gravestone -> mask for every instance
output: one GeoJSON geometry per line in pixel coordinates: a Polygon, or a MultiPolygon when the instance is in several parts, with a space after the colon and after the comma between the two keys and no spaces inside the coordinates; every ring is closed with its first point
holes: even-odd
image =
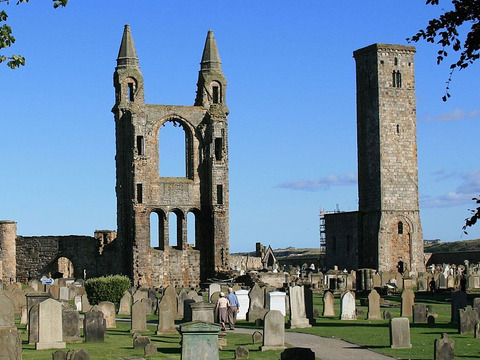
{"type": "Polygon", "coordinates": [[[182,288],[178,294],[177,314],[177,315],[179,318],[183,318],[184,316],[184,302],[187,298],[188,294],[187,290],[184,288],[182,288]]]}
{"type": "Polygon", "coordinates": [[[477,310],[477,311],[480,316],[480,297],[476,298],[474,298],[473,301],[473,305],[472,307],[477,310]]]}
{"type": "Polygon", "coordinates": [[[143,299],[147,299],[148,297],[148,291],[144,289],[138,289],[133,295],[133,297],[132,302],[135,303],[135,302],[143,299]]]}
{"type": "Polygon", "coordinates": [[[222,291],[221,290],[221,285],[216,283],[213,283],[209,285],[208,292],[208,297],[209,301],[212,301],[211,298],[214,293],[222,291]]]}
{"type": "Polygon", "coordinates": [[[144,331],[143,332],[147,331],[146,318],[146,307],[144,303],[145,299],[143,299],[136,302],[132,305],[131,312],[131,326],[130,333],[140,332],[144,331]]]}
{"type": "Polygon", "coordinates": [[[306,316],[304,293],[303,286],[294,286],[289,288],[290,310],[290,320],[289,322],[290,328],[303,328],[311,326],[306,316]]]}
{"type": "Polygon", "coordinates": [[[0,328],[0,359],[11,360],[22,360],[22,343],[21,336],[20,332],[15,329],[17,328],[0,328]]]}
{"type": "Polygon", "coordinates": [[[249,357],[249,350],[244,346],[240,346],[235,350],[234,357],[236,359],[248,359],[249,357]]]}
{"type": "Polygon", "coordinates": [[[84,322],[83,324],[85,341],[88,342],[103,342],[105,337],[106,328],[104,316],[103,312],[92,309],[89,312],[85,313],[84,322]]]}
{"type": "Polygon", "coordinates": [[[132,300],[132,296],[129,291],[125,291],[120,301],[119,306],[118,314],[121,315],[131,315],[132,300]]]}
{"type": "Polygon", "coordinates": [[[62,317],[62,304],[52,299],[48,299],[38,304],[38,342],[35,343],[35,350],[66,348],[66,344],[63,340],[62,317]]]}
{"type": "Polygon", "coordinates": [[[69,350],[67,354],[66,355],[66,360],[90,360],[90,356],[86,350],[82,349],[72,349],[74,350],[69,350]]]}
{"type": "Polygon", "coordinates": [[[248,290],[240,290],[242,289],[235,291],[235,293],[237,296],[239,304],[239,311],[237,314],[237,320],[246,320],[247,318],[247,312],[249,308],[250,300],[248,294],[248,290]]]}
{"type": "Polygon", "coordinates": [[[470,333],[473,334],[475,329],[475,325],[479,322],[479,316],[476,310],[471,307],[472,306],[468,306],[464,309],[460,309],[459,312],[459,334],[466,334],[470,333]]]}
{"type": "Polygon", "coordinates": [[[438,284],[438,288],[441,289],[446,289],[447,287],[447,281],[445,275],[442,273],[439,274],[438,284]]]}
{"type": "Polygon", "coordinates": [[[76,295],[74,298],[74,306],[75,310],[80,311],[82,311],[82,299],[81,295],[76,295]]]}
{"type": "MultiPolygon", "coordinates": [[[[143,349],[147,346],[146,345],[151,343],[150,338],[147,336],[138,335],[133,337],[133,348],[136,349],[143,349]]],[[[139,303],[141,303],[140,301],[139,303]]]]}
{"type": "Polygon", "coordinates": [[[459,290],[452,292],[451,299],[451,323],[456,324],[458,324],[459,320],[459,310],[465,308],[467,305],[467,297],[466,293],[460,290],[459,290]]]}
{"type": "Polygon", "coordinates": [[[49,289],[48,291],[50,294],[52,298],[57,300],[59,299],[60,291],[58,286],[53,284],[52,284],[49,289]]]}
{"type": "Polygon", "coordinates": [[[112,328],[116,328],[115,315],[115,306],[112,302],[106,301],[101,301],[97,306],[100,311],[102,311],[105,317],[106,323],[106,327],[107,329],[112,328]]]}
{"type": "MultiPolygon", "coordinates": [[[[197,292],[194,290],[190,290],[187,295],[187,298],[190,299],[195,299],[193,298],[199,296],[197,292]]],[[[202,300],[203,302],[203,299],[202,300]]]]}
{"type": "Polygon", "coordinates": [[[181,343],[182,348],[181,351],[181,360],[219,360],[219,348],[218,337],[221,325],[199,321],[192,321],[192,322],[181,324],[179,330],[182,338],[181,343]]]}
{"type": "Polygon", "coordinates": [[[144,355],[147,356],[156,356],[157,354],[157,348],[155,344],[149,343],[144,348],[144,355]]]}
{"type": "Polygon", "coordinates": [[[12,300],[4,294],[0,294],[0,329],[5,328],[15,328],[14,309],[14,304],[12,300]]]}
{"type": "Polygon", "coordinates": [[[401,299],[401,311],[400,316],[405,317],[413,316],[412,315],[415,295],[413,291],[411,289],[407,289],[402,292],[401,299]]]}
{"type": "Polygon", "coordinates": [[[27,306],[23,306],[22,309],[21,315],[20,324],[26,325],[28,322],[28,313],[27,306]]]}
{"type": "Polygon", "coordinates": [[[204,302],[198,302],[191,304],[192,316],[192,322],[197,321],[214,323],[214,318],[215,304],[208,303],[204,302]]]}
{"type": "Polygon", "coordinates": [[[455,288],[455,280],[454,276],[450,275],[447,278],[447,287],[448,289],[452,289],[455,288]]]}
{"type": "Polygon", "coordinates": [[[381,319],[380,306],[380,296],[376,290],[372,289],[369,294],[368,297],[368,312],[367,319],[370,320],[374,320],[381,319]]]}
{"type": "Polygon", "coordinates": [[[280,356],[280,360],[315,360],[315,354],[310,348],[294,347],[293,348],[289,348],[284,350],[281,354],[280,356]]]}
{"type": "Polygon", "coordinates": [[[59,290],[59,295],[58,299],[68,301],[69,299],[69,289],[66,287],[60,287],[59,290]]]}
{"type": "Polygon", "coordinates": [[[390,342],[391,348],[397,349],[404,348],[411,348],[412,346],[410,340],[410,334],[409,319],[404,317],[394,318],[390,320],[390,342]]]}
{"type": "Polygon", "coordinates": [[[428,282],[426,277],[420,276],[417,281],[417,284],[418,292],[423,292],[428,291],[428,282]]]}
{"type": "Polygon", "coordinates": [[[351,291],[347,291],[342,295],[341,299],[340,308],[340,319],[343,320],[356,320],[356,315],[355,298],[351,291]]]}
{"type": "Polygon", "coordinates": [[[38,327],[39,305],[40,304],[36,303],[30,309],[28,316],[28,342],[31,346],[32,345],[39,341],[38,340],[38,327]]]}
{"type": "Polygon", "coordinates": [[[64,278],[60,278],[56,280],[58,280],[57,286],[58,284],[58,287],[65,287],[67,286],[66,281],[66,279],[64,278]]]}
{"type": "Polygon", "coordinates": [[[304,293],[305,309],[306,316],[309,321],[309,323],[313,325],[316,321],[314,315],[313,294],[312,289],[308,286],[303,286],[304,293]]]}
{"type": "Polygon", "coordinates": [[[269,305],[269,309],[272,310],[279,310],[285,317],[286,313],[286,309],[285,302],[286,293],[284,292],[276,291],[272,291],[267,294],[267,297],[269,305]]]}
{"type": "Polygon", "coordinates": [[[68,289],[68,300],[71,300],[75,298],[78,294],[78,287],[72,284],[68,289]]]}
{"type": "Polygon", "coordinates": [[[323,311],[322,316],[328,317],[331,316],[335,316],[334,305],[334,298],[333,294],[329,291],[324,292],[323,301],[323,311]]]}
{"type": "Polygon", "coordinates": [[[67,358],[67,353],[65,351],[61,350],[56,350],[52,355],[52,360],[66,360],[67,358]]]}
{"type": "Polygon", "coordinates": [[[62,309],[62,326],[63,340],[68,343],[77,343],[83,341],[80,335],[79,317],[79,313],[77,311],[68,309],[62,309]]]}
{"type": "Polygon", "coordinates": [[[254,322],[258,319],[263,319],[266,312],[264,308],[264,293],[258,284],[255,284],[253,288],[249,291],[249,309],[247,313],[247,321],[254,322]]]}
{"type": "Polygon", "coordinates": [[[264,320],[263,337],[263,345],[259,348],[263,351],[270,350],[274,350],[285,349],[284,342],[284,336],[285,320],[283,316],[280,311],[276,310],[272,310],[266,313],[264,320]]]}
{"type": "Polygon", "coordinates": [[[183,302],[184,306],[183,315],[183,322],[188,322],[192,321],[192,315],[191,304],[195,303],[195,300],[191,299],[185,299],[183,302]]]}
{"type": "Polygon", "coordinates": [[[263,334],[259,331],[254,331],[252,335],[252,340],[253,344],[258,343],[263,343],[263,334]]]}
{"type": "Polygon", "coordinates": [[[441,339],[436,339],[434,345],[434,360],[453,360],[454,358],[454,340],[449,338],[447,334],[443,333],[441,339]]]}
{"type": "Polygon", "coordinates": [[[413,307],[413,323],[426,323],[427,321],[427,314],[428,310],[427,305],[423,304],[414,304],[413,307]]]}
{"type": "Polygon", "coordinates": [[[35,279],[28,281],[28,285],[34,290],[32,291],[40,291],[42,290],[42,286],[41,282],[35,279]]]}
{"type": "Polygon", "coordinates": [[[172,333],[176,332],[175,324],[176,306],[177,308],[176,300],[174,297],[167,295],[162,298],[159,302],[158,309],[158,324],[156,334],[157,335],[172,333]]]}

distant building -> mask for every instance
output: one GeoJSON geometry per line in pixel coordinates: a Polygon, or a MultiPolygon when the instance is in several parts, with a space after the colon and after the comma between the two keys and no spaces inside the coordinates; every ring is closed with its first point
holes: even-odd
{"type": "Polygon", "coordinates": [[[402,272],[406,270],[424,271],[425,267],[423,257],[423,236],[419,213],[415,91],[414,72],[414,60],[415,48],[410,46],[374,44],[353,52],[356,63],[357,102],[358,181],[359,201],[359,210],[355,212],[324,213],[327,268],[333,268],[335,264],[341,269],[372,268],[382,271],[397,270],[402,272]]]}

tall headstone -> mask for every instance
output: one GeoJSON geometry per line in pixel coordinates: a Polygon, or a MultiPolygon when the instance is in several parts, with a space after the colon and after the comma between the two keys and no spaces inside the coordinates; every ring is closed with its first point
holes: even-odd
{"type": "Polygon", "coordinates": [[[265,316],[264,320],[263,343],[261,347],[262,351],[270,350],[274,350],[285,349],[284,342],[285,320],[283,316],[280,311],[276,310],[270,310],[265,316]]]}
{"type": "Polygon", "coordinates": [[[409,319],[404,317],[394,318],[390,320],[390,342],[391,348],[397,349],[404,348],[411,348],[412,346],[410,340],[410,334],[409,319]]]}
{"type": "Polygon", "coordinates": [[[0,359],[11,360],[22,360],[22,344],[21,335],[16,328],[0,328],[0,359]]]}
{"type": "Polygon", "coordinates": [[[220,330],[220,326],[216,324],[199,321],[194,321],[192,322],[181,324],[179,330],[182,337],[181,344],[182,344],[181,355],[182,360],[219,360],[219,348],[218,335],[220,330]]]}
{"type": "Polygon", "coordinates": [[[460,290],[459,290],[452,292],[451,299],[451,323],[456,324],[458,324],[459,320],[459,310],[465,308],[467,305],[467,297],[466,293],[460,290]]]}
{"type": "Polygon", "coordinates": [[[341,299],[340,308],[341,315],[340,313],[340,319],[343,320],[356,320],[356,313],[355,298],[351,291],[347,291],[342,295],[341,299]]]}
{"type": "Polygon", "coordinates": [[[83,294],[81,297],[82,301],[82,309],[81,311],[85,313],[91,310],[92,307],[88,299],[87,294],[83,294]]]}
{"type": "Polygon", "coordinates": [[[333,294],[329,291],[324,292],[323,301],[323,311],[322,315],[326,317],[335,316],[334,305],[334,298],[333,294]]]}
{"type": "Polygon", "coordinates": [[[176,299],[170,296],[165,296],[159,301],[158,308],[158,324],[156,334],[159,335],[168,333],[172,333],[176,332],[175,323],[175,317],[177,308],[176,299]]]}
{"type": "Polygon", "coordinates": [[[187,290],[184,288],[182,288],[178,294],[177,312],[177,316],[180,318],[183,318],[184,314],[184,302],[187,298],[188,294],[187,290]]]}
{"type": "Polygon", "coordinates": [[[106,326],[103,312],[92,309],[89,312],[85,313],[83,328],[84,328],[84,336],[86,342],[103,342],[105,337],[106,330],[106,326]]]}
{"type": "Polygon", "coordinates": [[[427,316],[428,310],[427,305],[423,304],[414,304],[413,307],[413,323],[427,323],[427,316]]]}
{"type": "Polygon", "coordinates": [[[4,294],[0,294],[0,329],[5,328],[14,328],[15,326],[14,315],[14,304],[12,300],[4,294]]]}
{"type": "Polygon", "coordinates": [[[38,333],[39,311],[39,304],[37,303],[30,308],[28,315],[28,342],[30,345],[34,345],[38,340],[38,333]]]}
{"type": "Polygon", "coordinates": [[[121,315],[131,315],[132,300],[132,296],[129,291],[125,291],[120,301],[119,306],[118,314],[121,315]]]}
{"type": "Polygon", "coordinates": [[[311,326],[309,321],[306,316],[304,293],[303,286],[294,286],[289,288],[290,310],[290,328],[303,328],[311,326]]]}
{"type": "Polygon", "coordinates": [[[368,313],[367,318],[370,320],[374,320],[381,319],[380,306],[380,296],[376,290],[372,289],[369,294],[368,297],[368,313]]]}
{"type": "Polygon", "coordinates": [[[258,284],[255,284],[253,288],[250,290],[249,295],[250,302],[249,309],[247,313],[247,321],[254,322],[258,319],[263,319],[266,312],[264,308],[264,293],[258,284]]]}
{"type": "Polygon", "coordinates": [[[246,320],[247,318],[247,312],[249,308],[250,300],[248,294],[248,290],[244,290],[241,289],[234,292],[237,296],[239,303],[239,311],[237,314],[237,320],[246,320]]]}
{"type": "Polygon", "coordinates": [[[462,334],[470,334],[468,333],[474,334],[475,326],[479,321],[479,315],[476,310],[471,307],[472,306],[468,306],[463,309],[459,309],[459,333],[462,334]]]}
{"type": "Polygon", "coordinates": [[[99,310],[102,311],[105,317],[107,329],[112,328],[116,328],[115,313],[115,306],[112,302],[106,301],[102,301],[97,305],[99,310]]]}
{"type": "Polygon", "coordinates": [[[147,331],[146,318],[146,307],[144,303],[142,302],[146,299],[143,299],[136,302],[132,305],[131,314],[131,328],[130,332],[132,333],[139,332],[143,332],[147,331]]]}
{"type": "Polygon", "coordinates": [[[38,313],[38,341],[35,345],[36,350],[65,348],[66,344],[63,340],[62,317],[62,311],[63,307],[62,304],[52,299],[47,299],[39,304],[38,313]]]}
{"type": "Polygon", "coordinates": [[[436,339],[434,345],[434,360],[453,360],[454,358],[454,340],[449,338],[447,334],[443,333],[441,339],[436,339]]]}
{"type": "Polygon", "coordinates": [[[138,289],[133,295],[133,303],[135,303],[137,301],[148,298],[148,291],[144,289],[138,289]]]}
{"type": "Polygon", "coordinates": [[[285,292],[277,291],[272,291],[267,294],[267,297],[269,305],[269,309],[272,310],[279,310],[284,316],[286,315],[286,311],[285,300],[286,294],[285,292]]]}
{"type": "Polygon", "coordinates": [[[410,289],[407,289],[402,292],[401,301],[401,314],[399,314],[403,317],[408,317],[413,315],[412,312],[412,308],[414,304],[414,300],[415,296],[414,292],[410,289]]]}
{"type": "Polygon", "coordinates": [[[62,311],[62,324],[63,340],[68,343],[77,343],[83,341],[80,335],[79,317],[79,313],[74,310],[64,308],[62,311]]]}
{"type": "Polygon", "coordinates": [[[306,316],[309,321],[310,324],[315,324],[314,308],[313,301],[313,294],[312,289],[308,286],[303,286],[304,292],[305,310],[306,316]]]}

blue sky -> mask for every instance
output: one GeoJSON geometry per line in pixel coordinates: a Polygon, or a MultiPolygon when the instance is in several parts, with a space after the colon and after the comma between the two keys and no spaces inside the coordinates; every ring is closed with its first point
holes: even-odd
{"type": "MultiPolygon", "coordinates": [[[[228,84],[230,181],[230,244],[232,252],[253,250],[257,240],[273,247],[317,247],[319,240],[319,209],[357,210],[355,68],[352,51],[376,42],[402,44],[442,8],[426,6],[422,0],[342,2],[338,1],[192,1],[71,0],[66,8],[54,10],[49,0],[36,1],[20,5],[0,3],[0,8],[6,10],[17,42],[6,54],[20,53],[28,59],[25,67],[14,71],[0,66],[0,97],[1,115],[0,218],[17,221],[19,235],[92,235],[95,229],[116,229],[114,118],[110,111],[114,102],[113,75],[124,24],[130,24],[145,82],[146,103],[193,105],[199,64],[207,31],[214,31],[228,84]]],[[[425,238],[447,241],[480,237],[480,225],[462,236],[462,225],[474,204],[470,199],[480,193],[480,168],[476,155],[480,114],[478,95],[479,63],[454,74],[451,90],[452,98],[445,103],[441,101],[449,71],[448,64],[436,66],[436,46],[423,42],[416,45],[416,78],[420,211],[425,238]]]]}

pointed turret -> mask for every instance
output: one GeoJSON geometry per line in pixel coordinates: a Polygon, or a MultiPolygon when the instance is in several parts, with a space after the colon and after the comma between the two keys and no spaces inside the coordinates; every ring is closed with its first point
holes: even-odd
{"type": "Polygon", "coordinates": [[[216,43],[212,30],[209,30],[207,36],[202,57],[201,64],[201,71],[221,71],[221,62],[216,43]]]}
{"type": "Polygon", "coordinates": [[[138,66],[138,58],[133,40],[130,29],[130,27],[127,23],[124,28],[124,31],[119,51],[117,59],[117,67],[123,67],[138,66]]]}
{"type": "MultiPolygon", "coordinates": [[[[208,30],[207,36],[203,52],[197,85],[197,93],[195,101],[195,105],[207,108],[214,104],[220,104],[225,105],[225,92],[227,84],[221,68],[221,62],[216,43],[212,30],[208,30]]],[[[227,113],[229,111],[225,109],[227,113]]]]}

